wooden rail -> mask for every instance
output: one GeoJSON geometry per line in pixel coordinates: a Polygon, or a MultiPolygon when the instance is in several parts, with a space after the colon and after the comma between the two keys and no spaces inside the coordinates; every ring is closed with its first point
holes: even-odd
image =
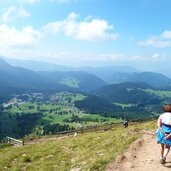
{"type": "Polygon", "coordinates": [[[1,143],[6,143],[16,145],[23,145],[24,147],[24,141],[18,140],[7,136],[6,138],[1,141],[1,143]]]}
{"type": "Polygon", "coordinates": [[[59,136],[67,135],[69,135],[67,136],[72,135],[76,132],[83,134],[83,133],[97,131],[106,131],[111,129],[117,125],[119,125],[123,123],[124,122],[120,122],[118,123],[106,124],[94,126],[91,126],[84,128],[83,127],[75,130],[71,130],[58,132],[56,133],[58,137],[59,136]]]}

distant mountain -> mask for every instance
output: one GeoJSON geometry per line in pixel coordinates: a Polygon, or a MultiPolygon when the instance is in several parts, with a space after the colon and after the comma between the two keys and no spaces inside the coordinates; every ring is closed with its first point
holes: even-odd
{"type": "Polygon", "coordinates": [[[0,90],[0,97],[13,93],[31,91],[49,91],[47,92],[54,91],[91,91],[107,84],[102,80],[96,76],[83,72],[76,71],[68,72],[64,72],[60,71],[56,72],[35,72],[25,68],[17,67],[10,65],[6,62],[4,60],[0,59],[0,90]]]}
{"type": "Polygon", "coordinates": [[[82,68],[84,67],[79,68],[79,70],[83,70],[87,72],[95,75],[101,78],[110,84],[113,83],[133,82],[143,82],[148,84],[156,88],[161,88],[170,87],[171,85],[171,79],[160,73],[150,72],[141,72],[135,68],[126,66],[112,66],[108,67],[97,67],[91,68],[93,67],[88,67],[82,68]]]}
{"type": "MultiPolygon", "coordinates": [[[[132,81],[131,78],[131,77],[135,77],[133,76],[139,73],[132,72],[128,73],[130,72],[115,72],[113,73],[112,73],[106,77],[105,81],[106,80],[108,83],[112,84],[110,83],[118,83],[127,82],[131,82],[132,81]]],[[[135,80],[133,82],[137,82],[135,80]]]]}
{"type": "Polygon", "coordinates": [[[11,87],[15,87],[29,89],[42,89],[46,88],[50,86],[53,88],[55,88],[52,82],[44,78],[37,73],[30,70],[24,68],[16,67],[10,65],[1,59],[0,60],[0,74],[1,86],[11,87]]]}
{"type": "Polygon", "coordinates": [[[113,83],[113,79],[115,75],[115,73],[126,73],[124,74],[128,73],[128,75],[135,72],[141,72],[135,68],[127,66],[108,66],[102,67],[98,66],[100,67],[80,67],[76,69],[79,70],[87,72],[95,75],[99,77],[107,82],[111,83],[112,81],[113,83]]]}
{"type": "Polygon", "coordinates": [[[0,64],[1,69],[8,71],[9,73],[3,74],[4,71],[2,71],[1,77],[5,76],[6,81],[8,81],[9,85],[13,79],[13,85],[19,84],[23,84],[22,88],[23,87],[28,86],[28,87],[32,86],[32,82],[30,82],[30,78],[33,74],[34,83],[34,87],[39,86],[44,86],[51,84],[50,88],[51,87],[55,88],[53,87],[64,85],[71,88],[80,89],[86,91],[91,91],[102,86],[106,84],[106,82],[109,84],[117,83],[130,82],[143,82],[149,84],[155,88],[164,89],[171,89],[171,79],[162,74],[158,73],[150,72],[141,72],[135,68],[127,66],[116,66],[94,67],[79,67],[75,68],[62,66],[45,62],[24,60],[10,59],[4,58],[15,65],[30,68],[23,71],[24,72],[20,72],[21,67],[16,67],[10,68],[12,67],[8,63],[1,59],[0,64]],[[18,77],[22,77],[22,79],[27,78],[23,75],[27,75],[28,80],[23,80],[19,82],[11,75],[7,75],[14,69],[13,74],[17,72],[18,77]],[[35,70],[31,73],[30,69],[35,70]],[[36,72],[39,71],[39,73],[36,72]]]}
{"type": "Polygon", "coordinates": [[[171,84],[171,79],[170,79],[164,75],[160,73],[147,72],[133,73],[117,72],[115,73],[113,73],[113,75],[110,80],[111,83],[115,83],[130,82],[143,82],[148,84],[155,88],[160,88],[169,87],[171,84]]]}
{"type": "Polygon", "coordinates": [[[90,66],[75,67],[59,65],[53,63],[40,61],[36,60],[25,60],[8,58],[0,56],[0,58],[4,60],[10,64],[11,65],[26,68],[35,71],[52,71],[50,72],[57,71],[83,71],[97,76],[102,78],[103,79],[107,79],[112,74],[116,72],[124,72],[128,73],[137,72],[141,72],[137,69],[129,66],[106,66],[88,67],[90,66]]]}
{"type": "Polygon", "coordinates": [[[61,65],[57,65],[49,62],[45,62],[32,60],[26,60],[14,59],[6,58],[2,57],[3,59],[9,63],[9,64],[14,66],[26,68],[34,71],[68,71],[73,69],[70,67],[63,66],[61,65]]]}
{"type": "Polygon", "coordinates": [[[9,71],[7,70],[11,69],[11,65],[10,65],[4,60],[0,58],[0,70],[9,71]]]}
{"type": "Polygon", "coordinates": [[[33,71],[23,68],[19,67],[15,67],[11,65],[10,65],[6,62],[4,60],[0,59],[0,97],[8,96],[9,95],[13,93],[25,92],[30,91],[51,91],[56,90],[54,91],[67,90],[73,90],[69,87],[64,85],[62,85],[59,83],[55,82],[49,78],[43,76],[33,71]]]}
{"type": "Polygon", "coordinates": [[[39,74],[47,78],[49,78],[56,82],[69,87],[76,88],[80,89],[84,91],[88,91],[89,92],[99,88],[107,84],[107,83],[98,77],[94,75],[86,73],[87,72],[77,71],[69,71],[67,72],[58,71],[54,72],[39,72],[39,74]]]}
{"type": "Polygon", "coordinates": [[[94,94],[109,101],[117,103],[123,103],[130,104],[128,103],[137,104],[146,104],[157,103],[159,102],[158,98],[154,95],[151,95],[146,92],[145,89],[152,89],[152,87],[151,86],[141,82],[139,83],[128,83],[128,82],[126,83],[114,84],[105,86],[95,91],[94,94]]]}
{"type": "Polygon", "coordinates": [[[156,88],[163,88],[171,85],[171,79],[170,79],[164,75],[160,73],[146,72],[141,72],[143,73],[139,73],[132,75],[129,81],[136,82],[140,82],[140,81],[148,84],[156,88]]]}

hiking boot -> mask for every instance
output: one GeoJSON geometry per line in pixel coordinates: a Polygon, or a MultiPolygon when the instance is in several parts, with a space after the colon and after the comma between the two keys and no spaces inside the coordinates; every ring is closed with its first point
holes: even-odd
{"type": "Polygon", "coordinates": [[[165,164],[166,158],[164,157],[160,159],[160,163],[163,164],[165,164]]]}

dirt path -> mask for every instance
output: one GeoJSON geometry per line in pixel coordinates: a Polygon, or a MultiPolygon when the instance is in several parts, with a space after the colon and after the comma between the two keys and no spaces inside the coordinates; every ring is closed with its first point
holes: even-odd
{"type": "Polygon", "coordinates": [[[142,139],[139,139],[133,143],[129,149],[126,153],[122,155],[117,157],[116,161],[108,166],[107,165],[106,171],[171,171],[171,151],[167,158],[166,163],[165,165],[161,165],[159,161],[160,151],[160,145],[156,143],[156,137],[154,132],[149,133],[146,132],[143,137],[142,139]]]}

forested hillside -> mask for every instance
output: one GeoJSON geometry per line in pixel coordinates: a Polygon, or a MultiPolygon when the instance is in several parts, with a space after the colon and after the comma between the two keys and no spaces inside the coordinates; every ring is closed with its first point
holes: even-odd
{"type": "Polygon", "coordinates": [[[160,101],[157,97],[157,96],[150,94],[145,91],[147,89],[153,89],[152,87],[147,84],[139,82],[140,83],[134,83],[128,82],[130,83],[124,83],[109,85],[103,87],[95,91],[95,94],[112,102],[120,103],[124,103],[129,104],[127,103],[139,105],[142,104],[156,104],[160,103],[160,101]]]}

